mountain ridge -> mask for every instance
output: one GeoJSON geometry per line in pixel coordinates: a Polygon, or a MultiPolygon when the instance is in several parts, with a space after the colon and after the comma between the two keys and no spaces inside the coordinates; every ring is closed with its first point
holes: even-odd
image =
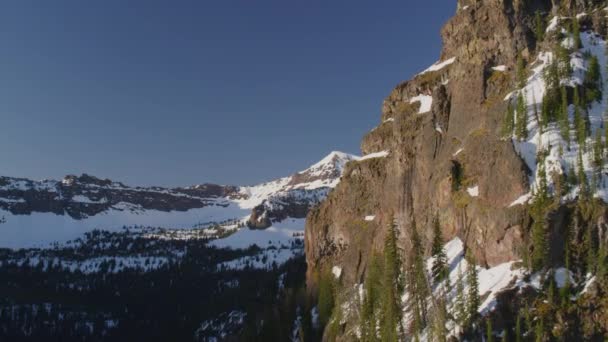
{"type": "MultiPolygon", "coordinates": [[[[358,157],[348,154],[334,151],[308,168],[292,175],[252,186],[221,185],[206,183],[185,187],[169,188],[153,186],[147,187],[131,187],[120,182],[100,178],[87,174],[66,176],[61,180],[50,180],[34,181],[24,178],[0,177],[0,217],[4,217],[1,234],[7,236],[10,227],[17,234],[20,226],[41,224],[27,221],[28,216],[51,215],[47,217],[58,226],[78,226],[78,221],[85,225],[87,221],[95,222],[93,227],[103,229],[109,225],[115,230],[117,226],[139,224],[155,224],[153,216],[161,220],[156,224],[170,228],[182,228],[203,227],[210,224],[229,220],[247,224],[250,216],[255,219],[268,210],[267,218],[250,226],[260,229],[267,228],[274,222],[279,222],[289,217],[304,218],[310,207],[318,204],[339,181],[345,163],[358,157]],[[122,217],[112,221],[111,216],[122,217]],[[150,219],[142,219],[149,214],[150,219]]],[[[0,234],[0,246],[3,239],[0,234]]]]}

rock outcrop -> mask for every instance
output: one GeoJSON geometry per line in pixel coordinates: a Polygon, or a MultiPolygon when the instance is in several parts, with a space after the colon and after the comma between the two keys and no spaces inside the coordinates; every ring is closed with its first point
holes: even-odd
{"type": "Polygon", "coordinates": [[[432,234],[431,223],[436,216],[439,220],[445,240],[459,237],[481,265],[491,266],[521,258],[528,215],[526,207],[518,204],[517,200],[530,191],[530,169],[515,150],[512,140],[503,138],[501,127],[507,107],[505,96],[515,88],[515,71],[518,55],[532,63],[538,51],[534,34],[534,16],[537,11],[547,17],[558,12],[576,13],[598,5],[600,1],[565,1],[533,0],[528,1],[498,0],[471,1],[459,0],[456,15],[446,23],[441,32],[444,43],[440,61],[408,81],[398,85],[383,102],[380,125],[364,136],[361,147],[364,157],[347,165],[341,182],[322,204],[309,214],[306,229],[306,251],[309,289],[314,293],[319,270],[337,265],[342,269],[341,282],[346,289],[362,282],[372,251],[381,250],[387,229],[394,216],[399,232],[399,246],[408,249],[410,229],[415,223],[428,251],[432,234]],[[385,157],[374,154],[382,151],[389,153],[385,157]]]}

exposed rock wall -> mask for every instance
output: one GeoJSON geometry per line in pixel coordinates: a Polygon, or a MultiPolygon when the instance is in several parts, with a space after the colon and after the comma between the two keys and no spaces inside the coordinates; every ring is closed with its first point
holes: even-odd
{"type": "Polygon", "coordinates": [[[400,231],[399,244],[407,249],[410,228],[415,221],[428,248],[432,233],[430,226],[435,214],[439,218],[446,240],[458,236],[474,254],[479,264],[494,265],[519,258],[523,244],[522,238],[526,214],[524,206],[511,204],[529,191],[527,166],[517,154],[510,139],[502,139],[500,130],[507,103],[503,99],[514,87],[515,67],[518,54],[531,62],[537,50],[534,34],[534,14],[538,11],[544,15],[561,12],[573,13],[599,1],[501,0],[468,1],[459,0],[455,16],[446,23],[441,32],[444,44],[440,59],[444,63],[397,86],[383,102],[381,124],[364,137],[361,146],[364,155],[381,151],[389,151],[388,157],[367,159],[347,164],[341,183],[318,208],[308,215],[306,233],[306,252],[308,264],[308,281],[311,291],[315,290],[315,276],[322,267],[342,266],[342,282],[347,286],[362,282],[371,251],[381,249],[390,217],[394,214],[400,231]],[[425,111],[419,95],[432,97],[431,111],[425,111]]]}

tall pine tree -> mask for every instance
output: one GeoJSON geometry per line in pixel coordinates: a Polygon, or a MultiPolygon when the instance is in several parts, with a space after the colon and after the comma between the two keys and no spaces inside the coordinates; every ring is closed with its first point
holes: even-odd
{"type": "Polygon", "coordinates": [[[467,312],[466,303],[467,303],[465,289],[465,280],[461,265],[459,263],[456,284],[456,294],[454,306],[454,314],[457,324],[462,327],[465,327],[468,320],[467,316],[467,312]]]}
{"type": "Polygon", "coordinates": [[[436,215],[433,221],[433,234],[432,249],[431,251],[433,259],[432,270],[432,276],[435,284],[437,284],[444,280],[448,281],[446,288],[450,287],[449,283],[449,271],[447,263],[448,262],[447,257],[443,245],[444,244],[439,219],[436,215]]]}
{"type": "Polygon", "coordinates": [[[381,258],[377,254],[373,254],[369,265],[366,272],[366,276],[364,288],[364,295],[360,318],[361,334],[361,340],[365,342],[375,342],[380,340],[377,333],[377,328],[382,308],[380,299],[383,292],[382,285],[382,272],[381,258]]]}
{"type": "Polygon", "coordinates": [[[515,111],[511,102],[512,101],[509,101],[505,115],[502,128],[502,135],[505,137],[511,137],[513,133],[515,116],[515,111]]]}
{"type": "Polygon", "coordinates": [[[427,299],[430,293],[424,260],[424,253],[421,240],[417,230],[416,221],[412,221],[411,238],[412,246],[409,259],[410,264],[408,277],[410,278],[408,291],[411,299],[410,305],[413,312],[414,322],[418,329],[424,329],[427,321],[427,299]]]}
{"type": "Polygon", "coordinates": [[[518,95],[517,100],[516,113],[517,117],[516,124],[516,133],[517,139],[521,141],[526,140],[528,136],[527,125],[527,111],[526,102],[522,91],[518,95]]]}
{"type": "Polygon", "coordinates": [[[381,330],[382,341],[398,341],[398,326],[401,319],[399,302],[398,283],[399,271],[401,267],[397,247],[397,229],[391,217],[385,242],[384,251],[384,279],[383,283],[384,287],[383,294],[384,294],[381,330]]]}
{"type": "Polygon", "coordinates": [[[479,292],[479,286],[478,273],[476,267],[476,262],[474,256],[469,250],[467,253],[467,281],[468,285],[467,306],[467,314],[470,325],[475,322],[478,316],[478,311],[481,305],[481,302],[479,292]]]}

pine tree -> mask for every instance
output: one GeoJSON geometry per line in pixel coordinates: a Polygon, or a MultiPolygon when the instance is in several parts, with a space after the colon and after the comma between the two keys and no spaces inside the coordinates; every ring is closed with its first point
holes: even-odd
{"type": "Polygon", "coordinates": [[[408,276],[411,278],[409,291],[412,299],[412,305],[414,312],[414,318],[417,323],[419,328],[422,329],[426,326],[427,316],[427,299],[430,293],[428,285],[424,260],[424,252],[422,248],[422,243],[418,234],[415,221],[413,221],[411,235],[412,247],[410,257],[410,268],[411,272],[408,276]]]}
{"type": "Polygon", "coordinates": [[[322,327],[328,323],[333,311],[334,305],[334,292],[333,275],[328,271],[323,271],[320,278],[319,283],[318,309],[319,313],[319,321],[322,327]]]}
{"type": "Polygon", "coordinates": [[[537,176],[538,180],[538,185],[533,198],[530,211],[534,222],[531,230],[533,250],[531,257],[532,269],[536,271],[540,270],[545,265],[548,248],[546,237],[545,218],[546,210],[549,200],[547,181],[544,163],[544,159],[539,160],[537,176]]]}
{"type": "Polygon", "coordinates": [[[577,178],[580,188],[580,194],[581,198],[585,199],[589,197],[589,188],[586,174],[584,170],[584,167],[582,155],[582,152],[579,148],[577,167],[578,168],[577,173],[577,178]]]}
{"type": "Polygon", "coordinates": [[[582,44],[580,36],[580,25],[576,16],[573,16],[572,23],[572,32],[574,43],[573,49],[578,50],[582,48],[582,44]]]}
{"type": "Polygon", "coordinates": [[[492,324],[491,319],[488,317],[486,321],[486,342],[494,342],[494,338],[492,324]]]}
{"type": "Polygon", "coordinates": [[[519,54],[517,60],[516,65],[517,81],[518,87],[521,88],[525,87],[526,81],[527,80],[525,66],[523,58],[521,54],[519,54]]]}
{"type": "Polygon", "coordinates": [[[527,125],[527,111],[526,104],[524,96],[522,92],[519,92],[517,99],[517,104],[516,113],[517,117],[516,124],[516,134],[517,138],[521,141],[526,140],[528,136],[527,125]]]}
{"type": "Polygon", "coordinates": [[[537,41],[537,42],[541,42],[544,38],[545,27],[544,21],[539,11],[537,10],[535,14],[535,37],[537,41]]]}
{"type": "Polygon", "coordinates": [[[464,275],[462,271],[461,265],[459,263],[458,268],[456,287],[456,295],[454,307],[456,323],[463,328],[468,320],[467,315],[466,302],[465,287],[465,283],[464,275]]]}
{"type": "Polygon", "coordinates": [[[447,316],[446,299],[442,296],[438,296],[440,297],[434,299],[434,304],[433,311],[431,315],[432,325],[430,330],[431,336],[428,340],[442,342],[446,342],[448,333],[448,331],[446,328],[447,316]]]}
{"type": "Polygon", "coordinates": [[[546,263],[547,247],[545,227],[545,223],[543,219],[538,218],[534,222],[532,226],[532,240],[533,244],[532,263],[532,269],[535,271],[542,269],[546,263]]]}
{"type": "Polygon", "coordinates": [[[474,257],[469,251],[467,254],[467,281],[468,285],[467,306],[467,313],[469,324],[472,324],[476,319],[478,315],[478,311],[481,303],[479,292],[479,284],[478,275],[476,267],[476,263],[474,257]]]}
{"type": "Polygon", "coordinates": [[[559,72],[560,78],[570,78],[573,72],[571,64],[570,54],[568,50],[560,44],[556,44],[558,45],[554,49],[557,53],[558,68],[559,72]]]}
{"type": "Polygon", "coordinates": [[[513,106],[510,101],[509,101],[503,123],[502,130],[502,134],[504,137],[508,137],[512,136],[514,127],[515,113],[513,106]]]}
{"type": "Polygon", "coordinates": [[[398,323],[400,321],[400,312],[398,298],[398,277],[401,266],[398,258],[397,243],[397,238],[396,236],[397,230],[391,218],[387,236],[385,240],[384,253],[384,279],[383,283],[384,287],[383,291],[384,295],[381,331],[381,336],[383,341],[398,341],[397,331],[398,323]]]}
{"type": "Polygon", "coordinates": [[[432,255],[433,259],[434,257],[432,268],[432,276],[435,284],[439,284],[442,280],[447,280],[448,284],[446,284],[445,288],[449,288],[449,271],[447,263],[448,262],[447,257],[443,245],[443,240],[441,231],[441,227],[437,216],[433,221],[433,230],[432,255]]]}
{"type": "Polygon", "coordinates": [[[575,187],[578,185],[578,181],[577,174],[575,170],[574,166],[571,165],[568,170],[567,175],[567,180],[569,184],[571,187],[575,187]]]}
{"type": "Polygon", "coordinates": [[[591,56],[589,60],[587,70],[585,74],[584,84],[586,105],[588,105],[594,101],[600,101],[602,97],[602,87],[600,67],[598,59],[596,56],[591,56]]]}
{"type": "Polygon", "coordinates": [[[535,341],[538,342],[543,342],[544,332],[543,322],[542,318],[537,321],[537,322],[535,330],[535,341]]]}
{"type": "Polygon", "coordinates": [[[381,313],[380,297],[382,293],[382,269],[379,255],[374,254],[371,258],[369,267],[366,273],[366,276],[364,288],[365,294],[361,311],[361,323],[362,341],[369,342],[379,341],[376,329],[379,317],[381,313]]]}
{"type": "Polygon", "coordinates": [[[583,113],[581,113],[580,100],[578,89],[576,86],[574,89],[574,123],[576,135],[577,142],[581,148],[585,148],[587,134],[586,127],[585,118],[583,117],[583,113]]]}
{"type": "Polygon", "coordinates": [[[568,144],[568,149],[570,146],[570,126],[568,110],[567,92],[565,87],[562,87],[560,91],[561,99],[561,103],[559,115],[559,121],[560,133],[562,137],[568,144]]]}
{"type": "Polygon", "coordinates": [[[597,269],[597,273],[596,271],[597,277],[602,281],[606,280],[605,279],[608,274],[608,251],[605,245],[601,240],[598,248],[597,269]]]}
{"type": "Polygon", "coordinates": [[[585,259],[586,269],[587,273],[592,274],[595,272],[595,267],[597,256],[595,244],[593,237],[593,228],[590,224],[589,226],[585,227],[585,231],[584,233],[583,240],[585,247],[585,259]]]}
{"type": "Polygon", "coordinates": [[[593,162],[595,169],[595,175],[597,180],[601,179],[601,173],[604,162],[603,153],[603,149],[602,134],[599,128],[596,132],[596,134],[593,149],[593,162]]]}
{"type": "Polygon", "coordinates": [[[554,304],[555,296],[555,288],[554,273],[552,272],[550,273],[549,282],[549,287],[547,293],[547,299],[548,303],[553,304],[554,304]]]}

